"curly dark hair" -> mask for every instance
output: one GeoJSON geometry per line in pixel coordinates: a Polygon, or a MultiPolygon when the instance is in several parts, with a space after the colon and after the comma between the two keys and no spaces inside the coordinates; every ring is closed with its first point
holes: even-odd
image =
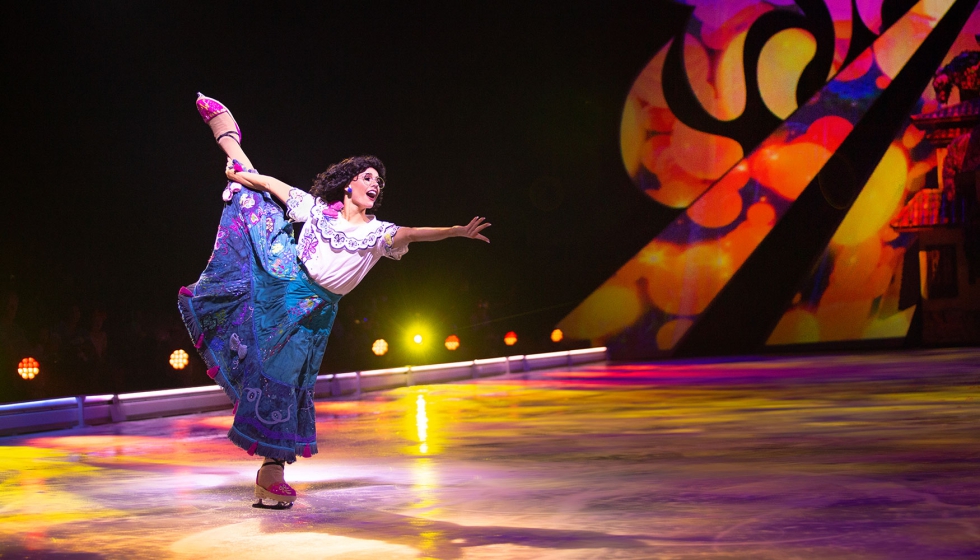
{"type": "MultiPolygon", "coordinates": [[[[365,155],[347,158],[337,163],[330,165],[327,170],[317,175],[313,185],[310,190],[310,194],[329,204],[335,202],[343,200],[345,193],[345,189],[357,175],[369,168],[374,168],[384,181],[386,171],[384,165],[379,158],[371,155],[365,155]]],[[[380,206],[383,196],[383,190],[381,190],[374,202],[373,210],[377,210],[380,206]]]]}

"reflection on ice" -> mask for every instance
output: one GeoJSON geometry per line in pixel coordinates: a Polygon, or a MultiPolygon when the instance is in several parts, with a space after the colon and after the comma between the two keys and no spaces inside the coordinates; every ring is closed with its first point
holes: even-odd
{"type": "Polygon", "coordinates": [[[416,401],[416,423],[418,438],[420,443],[419,450],[420,454],[426,454],[428,450],[427,438],[428,420],[426,413],[426,403],[424,395],[419,394],[416,401]]]}

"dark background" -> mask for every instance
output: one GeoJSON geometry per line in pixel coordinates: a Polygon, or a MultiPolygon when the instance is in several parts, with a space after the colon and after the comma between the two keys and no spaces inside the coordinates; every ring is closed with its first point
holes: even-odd
{"type": "MultiPolygon", "coordinates": [[[[512,329],[521,337],[512,354],[554,349],[546,339],[554,324],[658,232],[673,215],[648,199],[628,180],[619,155],[619,125],[625,96],[641,68],[683,23],[684,8],[664,2],[485,3],[81,2],[5,3],[1,6],[3,87],[0,91],[3,185],[1,270],[4,286],[20,295],[17,319],[29,339],[46,325],[54,327],[73,303],[86,315],[103,308],[112,349],[119,350],[131,325],[150,316],[179,325],[176,289],[196,280],[209,255],[221,208],[224,157],[193,107],[197,90],[227,103],[243,129],[243,146],[258,169],[304,189],[332,161],[367,152],[381,157],[388,167],[388,186],[378,217],[406,226],[436,226],[463,223],[476,214],[489,217],[491,245],[456,239],[434,244],[414,244],[402,262],[383,262],[341,303],[340,334],[329,345],[323,371],[366,369],[382,364],[364,348],[339,348],[364,317],[372,324],[364,339],[381,332],[391,342],[415,319],[429,325],[437,338],[456,331],[468,353],[406,357],[394,351],[385,360],[403,363],[442,360],[503,352],[490,341],[512,329]]],[[[124,368],[128,377],[152,370],[131,363],[124,368]]]]}

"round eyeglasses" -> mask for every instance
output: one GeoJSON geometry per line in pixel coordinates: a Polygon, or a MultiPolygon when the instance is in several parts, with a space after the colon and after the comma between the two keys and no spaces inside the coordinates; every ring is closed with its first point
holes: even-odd
{"type": "Polygon", "coordinates": [[[370,173],[364,173],[360,178],[362,181],[369,182],[373,179],[376,179],[376,183],[380,191],[385,188],[385,180],[380,176],[376,176],[370,173]]]}

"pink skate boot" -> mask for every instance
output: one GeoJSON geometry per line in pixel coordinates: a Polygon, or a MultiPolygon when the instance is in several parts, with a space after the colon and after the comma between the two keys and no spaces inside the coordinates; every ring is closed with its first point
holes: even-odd
{"type": "Polygon", "coordinates": [[[198,97],[196,103],[197,109],[204,122],[210,126],[217,142],[225,136],[232,138],[241,145],[242,134],[240,128],[228,109],[220,102],[212,98],[210,98],[198,92],[198,97]]]}
{"type": "Polygon", "coordinates": [[[285,462],[267,458],[257,474],[254,495],[259,500],[252,506],[256,508],[281,510],[291,508],[297,496],[295,490],[283,480],[283,475],[285,462]],[[260,479],[266,479],[279,480],[264,486],[260,483],[260,479]],[[264,498],[277,502],[273,505],[267,505],[263,502],[264,498]]]}

